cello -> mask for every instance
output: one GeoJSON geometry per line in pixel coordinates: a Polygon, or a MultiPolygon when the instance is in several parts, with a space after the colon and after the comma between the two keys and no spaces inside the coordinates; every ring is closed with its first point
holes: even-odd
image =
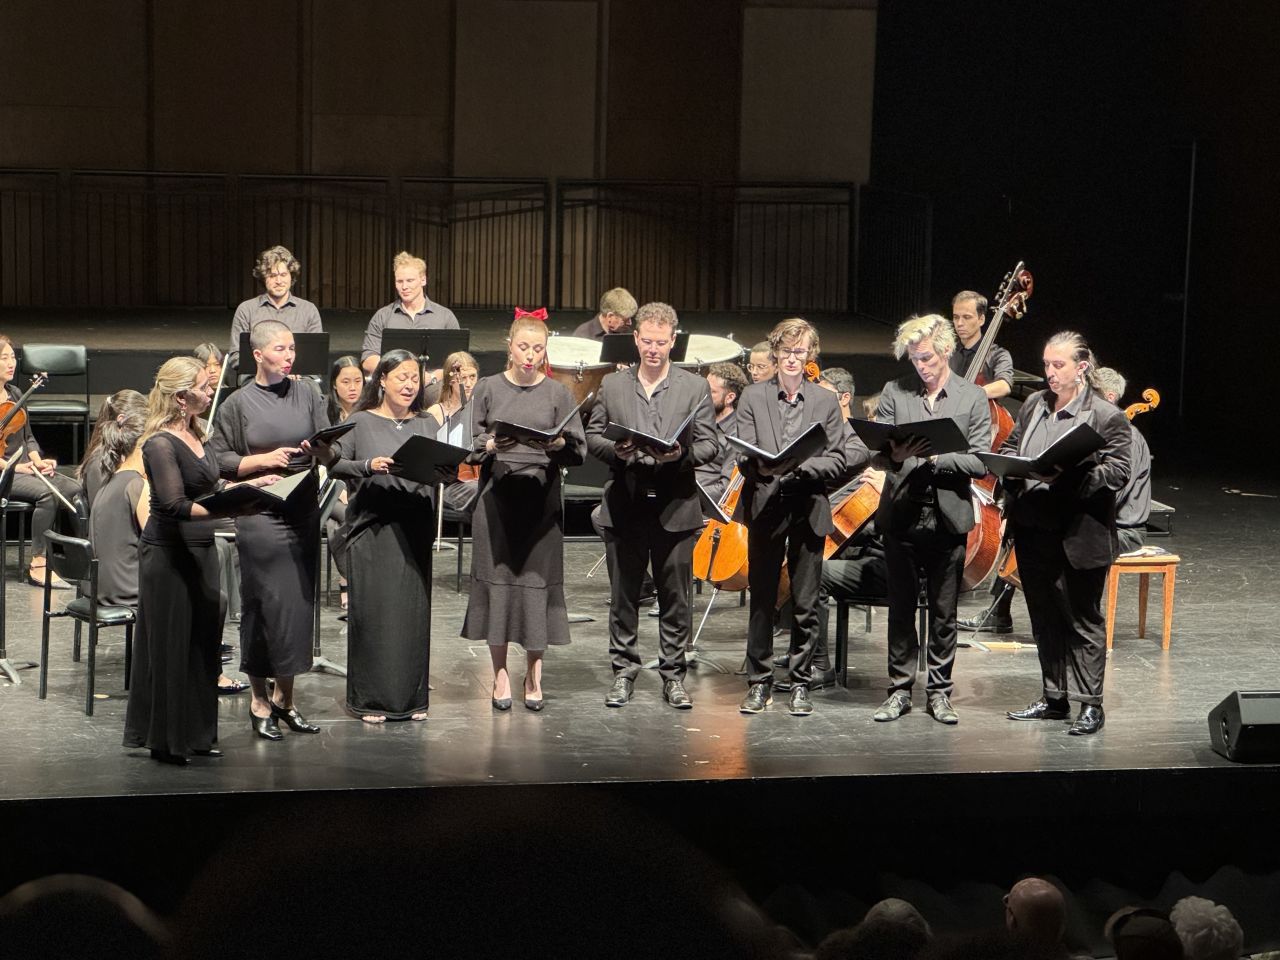
{"type": "MultiPolygon", "coordinates": [[[[693,576],[720,590],[739,591],[747,587],[747,531],[745,525],[736,521],[724,522],[714,518],[707,522],[694,547],[693,556],[693,576]]],[[[716,504],[724,515],[731,516],[736,509],[745,477],[736,465],[732,470],[726,489],[716,504]]]]}
{"type": "MultiPolygon", "coordinates": [[[[976,523],[968,534],[961,590],[972,590],[985,579],[997,565],[1003,529],[1001,513],[995,502],[995,478],[989,474],[971,483],[976,523]]],[[[996,297],[996,305],[973,358],[963,378],[980,386],[985,382],[982,372],[1004,318],[1019,319],[1025,314],[1034,283],[1031,274],[1021,260],[1006,276],[996,297]]],[[[1013,430],[1013,417],[994,399],[988,398],[993,430],[990,451],[997,451],[1013,430]]]]}

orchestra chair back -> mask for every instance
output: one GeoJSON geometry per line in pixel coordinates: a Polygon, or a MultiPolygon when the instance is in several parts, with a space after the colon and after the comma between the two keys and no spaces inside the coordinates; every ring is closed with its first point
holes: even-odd
{"type": "Polygon", "coordinates": [[[99,564],[90,541],[49,531],[47,535],[46,567],[43,594],[41,650],[38,698],[46,699],[50,635],[50,621],[55,618],[69,617],[75,624],[73,660],[79,660],[78,651],[82,625],[88,626],[87,676],[85,709],[86,716],[93,714],[96,673],[96,657],[99,629],[106,627],[125,627],[125,668],[124,689],[128,691],[131,671],[133,632],[136,616],[133,608],[98,603],[99,564]],[[77,589],[77,596],[59,610],[52,609],[51,574],[56,574],[69,583],[88,582],[87,593],[77,589]]]}
{"type": "MultiPolygon", "coordinates": [[[[849,614],[851,608],[862,608],[865,613],[865,632],[870,633],[872,626],[872,607],[889,607],[888,595],[868,595],[863,596],[852,596],[836,600],[836,630],[833,663],[838,684],[847,688],[847,678],[849,643],[849,614]]],[[[928,640],[931,623],[926,585],[921,574],[921,588],[917,603],[917,634],[919,642],[918,659],[918,671],[925,671],[927,667],[928,640]]],[[[820,621],[820,627],[825,633],[829,618],[829,612],[824,608],[820,621]]]]}
{"type": "Polygon", "coordinates": [[[88,355],[85,345],[35,343],[25,343],[21,351],[20,370],[26,377],[42,371],[49,375],[49,388],[68,394],[73,386],[76,396],[29,400],[26,407],[33,427],[40,423],[69,423],[77,427],[73,432],[72,462],[79,462],[82,444],[87,444],[91,416],[88,355]],[[83,400],[77,398],[83,389],[83,400]]]}

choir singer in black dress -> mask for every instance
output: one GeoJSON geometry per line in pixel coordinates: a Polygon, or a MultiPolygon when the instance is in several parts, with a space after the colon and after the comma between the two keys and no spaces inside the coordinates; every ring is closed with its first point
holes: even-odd
{"type": "Polygon", "coordinates": [[[472,582],[462,637],[488,643],[494,674],[491,705],[499,711],[511,708],[511,683],[507,667],[508,645],[516,642],[524,648],[527,662],[523,685],[525,707],[535,711],[543,708],[542,663],[547,646],[570,643],[563,583],[563,525],[560,469],[583,463],[585,442],[580,416],[573,415],[561,435],[550,441],[517,443],[509,437],[495,438],[495,422],[502,421],[549,432],[568,416],[576,401],[568,388],[545,374],[547,328],[542,320],[527,315],[514,320],[509,333],[507,370],[479,381],[470,404],[476,432],[471,460],[480,465],[479,490],[474,511],[472,582]]]}
{"type": "Polygon", "coordinates": [[[692,632],[690,597],[693,545],[703,525],[694,469],[714,459],[718,451],[713,410],[706,380],[669,362],[678,323],[675,309],[664,303],[648,303],[636,313],[634,336],[641,361],[633,367],[605,375],[586,430],[589,452],[610,467],[611,475],[604,488],[599,521],[604,530],[611,589],[610,644],[614,681],[605,701],[609,707],[625,706],[642,665],[637,637],[638,607],[644,573],[651,566],[659,607],[659,665],[665,702],[681,710],[693,705],[683,683],[686,671],[686,650],[692,632]],[[604,433],[611,422],[666,440],[692,412],[692,424],[671,451],[642,447],[629,440],[610,440],[604,433]]]}
{"type": "Polygon", "coordinates": [[[349,599],[347,683],[347,708],[368,724],[392,720],[426,720],[428,707],[431,603],[430,594],[434,529],[434,485],[396,476],[392,456],[411,436],[434,437],[437,427],[431,418],[423,416],[421,372],[417,358],[406,350],[394,350],[380,357],[357,405],[346,421],[356,426],[333,445],[330,473],[348,484],[346,553],[349,599]]]}
{"type": "MultiPolygon", "coordinates": [[[[270,740],[282,740],[277,721],[282,720],[296,733],[319,733],[319,728],[305,720],[293,703],[294,676],[311,670],[316,569],[319,546],[318,489],[314,471],[282,508],[236,519],[236,542],[242,582],[241,671],[249,675],[252,693],[251,724],[258,736],[270,740]],[[275,679],[274,693],[268,697],[267,678],[275,679]]],[[[328,424],[323,397],[310,381],[289,377],[296,353],[293,332],[284,324],[270,319],[253,326],[250,340],[256,365],[255,378],[230,395],[217,412],[212,444],[223,478],[249,479],[273,472],[297,470],[304,440],[328,424]]]]}
{"type": "MultiPolygon", "coordinates": [[[[175,357],[161,366],[149,396],[142,445],[142,461],[150,492],[149,512],[138,549],[138,600],[136,653],[125,721],[124,746],[149,748],[154,760],[185,765],[189,755],[217,756],[217,679],[220,669],[219,578],[211,515],[193,500],[219,487],[217,462],[197,425],[197,418],[209,405],[213,388],[203,364],[193,357],[175,357]]],[[[278,481],[277,475],[265,475],[246,481],[258,487],[278,481]]]]}
{"type": "Polygon", "coordinates": [[[1006,480],[1006,516],[1013,535],[1019,569],[1043,677],[1043,695],[1024,709],[1008,712],[1010,720],[1069,720],[1071,700],[1081,703],[1079,715],[1067,732],[1074,735],[1093,735],[1105,724],[1102,705],[1106,649],[1102,595],[1111,563],[1117,554],[1116,496],[1129,479],[1131,451],[1129,423],[1123,412],[1104,399],[1096,380],[1097,362],[1082,335],[1066,330],[1051,337],[1044,348],[1043,361],[1048,389],[1032,395],[1022,406],[1001,452],[1035,457],[1076,424],[1089,424],[1104,438],[1105,446],[1081,462],[1048,475],[1006,480]]]}

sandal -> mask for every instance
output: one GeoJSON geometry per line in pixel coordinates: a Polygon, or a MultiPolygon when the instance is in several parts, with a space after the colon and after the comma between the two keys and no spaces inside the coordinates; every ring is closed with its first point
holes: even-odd
{"type": "MultiPolygon", "coordinates": [[[[46,564],[42,562],[38,565],[30,564],[27,573],[27,583],[32,586],[43,588],[46,564]]],[[[50,575],[50,585],[53,590],[67,590],[72,589],[72,585],[68,583],[55,573],[50,575]]]]}

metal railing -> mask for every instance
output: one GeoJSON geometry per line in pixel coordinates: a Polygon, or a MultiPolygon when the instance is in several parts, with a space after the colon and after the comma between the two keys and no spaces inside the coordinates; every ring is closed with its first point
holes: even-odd
{"type": "Polygon", "coordinates": [[[690,310],[858,312],[893,322],[926,304],[929,291],[931,208],[926,198],[852,184],[290,176],[84,171],[0,170],[0,306],[61,307],[232,306],[259,291],[250,269],[257,251],[281,242],[304,263],[296,290],[325,309],[371,310],[392,299],[391,258],[404,248],[427,259],[432,298],[459,308],[527,306],[592,309],[605,288],[624,284],[642,299],[661,299],[690,310]]]}

